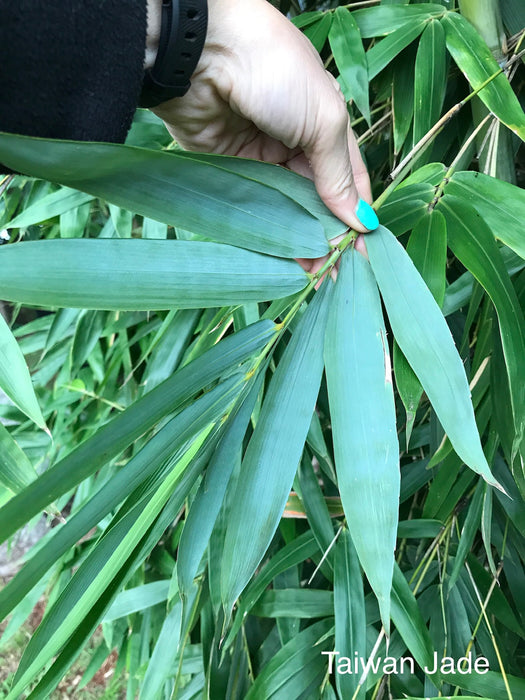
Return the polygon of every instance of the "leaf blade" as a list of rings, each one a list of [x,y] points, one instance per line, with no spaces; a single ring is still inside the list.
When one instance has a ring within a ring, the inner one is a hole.
[[[400,481],[394,400],[386,336],[377,287],[369,266],[359,253],[352,249],[342,258],[336,285],[336,292],[329,319],[325,344],[325,362],[334,444],[334,450],[339,489],[350,532],[362,566],[379,603],[383,625],[389,630],[390,601],[397,527]]]
[[[0,313],[0,387],[16,406],[40,428],[46,431],[46,425],[33,386],[27,364],[21,350],[3,316]]]
[[[492,485],[501,488],[492,475],[483,452],[475,421],[469,388],[462,363],[445,320],[431,293],[422,280],[405,250],[388,230],[381,226],[367,239],[367,248],[372,268],[378,282],[395,338],[421,383],[458,455],[472,469],[483,476]]]
[[[215,307],[251,301],[261,301],[263,297],[286,296],[306,287],[308,277],[295,262],[212,242],[132,239],[65,239],[23,242],[0,248],[0,263],[5,270],[0,283],[0,296],[6,300],[38,305],[118,310],[142,310]]]
[[[265,553],[281,518],[305,442],[320,385],[323,365],[322,358],[322,344],[332,283],[327,283],[317,292],[294,332],[270,384],[255,430],[245,455],[236,489],[234,503],[229,513],[224,548],[224,561],[221,573],[222,598],[225,610],[229,613],[235,601],[248,582]]]

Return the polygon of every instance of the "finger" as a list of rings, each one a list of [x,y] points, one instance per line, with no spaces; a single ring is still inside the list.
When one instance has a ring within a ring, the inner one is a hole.
[[[369,259],[368,256],[366,245],[365,238],[363,235],[359,235],[356,240],[354,246],[357,251],[367,260]]]
[[[349,124],[349,118],[345,101],[334,79],[326,74],[331,80],[324,95],[319,96],[320,100],[314,129],[309,136],[308,142],[301,144],[311,164],[317,190],[328,208],[339,218],[359,232],[366,232],[377,227],[377,217],[366,200],[371,196],[367,172],[359,152],[358,146]],[[361,192],[366,198],[361,197]]]

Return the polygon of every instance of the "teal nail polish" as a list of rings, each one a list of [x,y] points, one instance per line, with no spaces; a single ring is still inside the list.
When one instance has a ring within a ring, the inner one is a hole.
[[[362,224],[364,226],[371,231],[375,229],[379,226],[379,221],[377,216],[375,212],[371,206],[363,200],[359,199],[357,207],[355,212],[357,217]]]

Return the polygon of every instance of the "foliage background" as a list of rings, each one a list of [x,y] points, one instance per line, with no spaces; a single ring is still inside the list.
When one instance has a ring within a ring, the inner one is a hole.
[[[96,646],[78,692],[116,648],[118,669],[126,669],[128,698],[416,698],[450,695],[496,699],[524,697],[525,526],[523,456],[525,361],[524,115],[522,111],[524,10],[520,2],[383,2],[344,5],[281,3],[320,51],[326,66],[338,76],[372,177],[379,218],[406,248],[421,277],[384,228],[369,237],[371,268],[352,251],[352,234],[332,251],[325,240],[345,230],[321,205],[311,184],[274,166],[180,152],[158,119],[139,110],[126,146],[72,144],[0,135],[0,160],[25,174],[2,180],[0,224],[7,242],[0,247],[0,297],[9,302],[9,324],[0,324],[0,385],[12,402],[1,407],[0,446],[0,535],[8,541],[22,525],[34,526],[45,509],[52,528],[0,595],[1,617],[10,616],[1,641],[6,646],[43,595],[46,615],[29,643],[7,697],[48,698],[98,627]],[[326,652],[335,649],[350,659],[384,655],[412,658],[417,672],[329,674]],[[423,674],[435,653],[459,659],[470,651],[489,659],[490,673]],[[316,285],[291,259],[329,253],[331,266],[341,256],[339,283]],[[394,391],[384,375],[387,345],[394,365]],[[454,353],[437,306],[441,307],[460,355]],[[472,389],[472,410],[460,364]]]

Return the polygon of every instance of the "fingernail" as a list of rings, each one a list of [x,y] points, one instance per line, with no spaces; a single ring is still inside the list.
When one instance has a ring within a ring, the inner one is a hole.
[[[377,216],[374,210],[368,203],[361,199],[359,199],[356,209],[355,213],[361,224],[371,231],[375,229],[379,226],[379,221]]]

